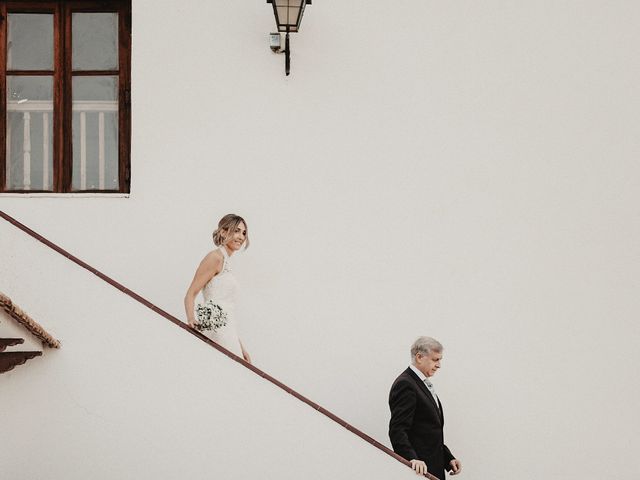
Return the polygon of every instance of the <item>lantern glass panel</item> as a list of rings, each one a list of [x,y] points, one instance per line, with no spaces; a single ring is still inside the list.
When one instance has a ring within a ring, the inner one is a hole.
[[[279,26],[285,25],[289,25],[288,16],[288,8],[285,6],[277,6],[277,14],[278,18],[277,18]]]
[[[298,19],[300,11],[300,8],[296,8],[290,7],[289,8],[283,7],[278,7],[278,18],[280,26],[284,26],[297,27],[298,23]]]
[[[289,11],[289,15],[290,21],[292,26],[296,26],[296,29],[299,24],[300,16],[300,12],[301,14],[300,8],[295,7],[297,8],[290,8]]]
[[[298,8],[300,8],[305,0],[275,0],[276,7],[277,6],[288,6]]]
[[[306,0],[273,0],[273,4],[276,15],[276,19],[279,31],[284,32],[290,31],[293,32],[297,32],[301,21],[305,5],[306,5]]]

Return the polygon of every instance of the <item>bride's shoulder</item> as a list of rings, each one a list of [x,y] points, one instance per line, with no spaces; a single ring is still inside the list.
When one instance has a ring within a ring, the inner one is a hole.
[[[218,266],[222,264],[224,259],[223,255],[219,249],[216,249],[209,252],[203,259],[201,263],[213,266]]]

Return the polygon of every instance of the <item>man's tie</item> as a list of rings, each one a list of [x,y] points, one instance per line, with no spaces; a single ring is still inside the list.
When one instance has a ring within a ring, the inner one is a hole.
[[[424,382],[427,387],[429,391],[432,395],[437,405],[438,403],[438,398],[433,385],[428,378],[425,378]]]

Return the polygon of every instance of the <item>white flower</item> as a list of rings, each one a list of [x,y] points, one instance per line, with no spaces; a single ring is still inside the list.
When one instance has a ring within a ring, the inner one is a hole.
[[[204,304],[197,304],[195,311],[198,321],[196,324],[196,328],[202,331],[211,330],[215,331],[221,327],[227,325],[227,315],[221,307],[210,300]]]

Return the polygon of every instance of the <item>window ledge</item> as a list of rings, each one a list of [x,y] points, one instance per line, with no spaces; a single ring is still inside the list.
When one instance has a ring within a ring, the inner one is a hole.
[[[23,198],[129,198],[131,194],[129,193],[15,193],[11,192],[9,193],[0,193],[0,198],[4,197]]]

